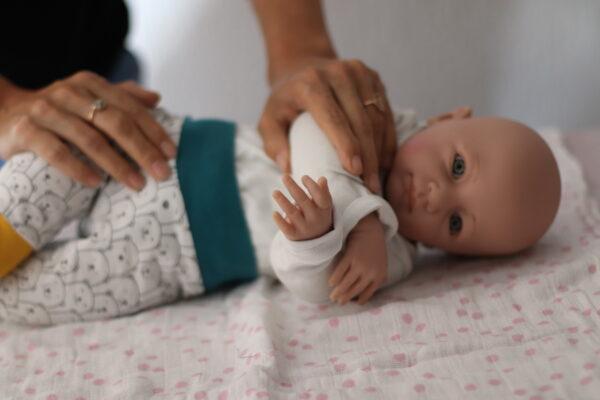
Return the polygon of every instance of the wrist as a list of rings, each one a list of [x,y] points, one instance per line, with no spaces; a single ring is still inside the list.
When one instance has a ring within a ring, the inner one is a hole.
[[[357,224],[354,229],[361,230],[377,230],[379,231],[383,229],[383,225],[380,220],[377,212],[373,212],[368,215],[362,218]]]
[[[6,79],[0,76],[0,109],[7,107],[13,104],[26,95],[29,91],[21,88],[13,84]]]
[[[315,64],[324,60],[332,60],[338,57],[328,38],[315,39],[312,44],[304,45],[300,48],[291,46],[285,46],[278,50],[274,49],[269,58],[268,74],[269,84],[272,86],[283,77],[311,64]]]

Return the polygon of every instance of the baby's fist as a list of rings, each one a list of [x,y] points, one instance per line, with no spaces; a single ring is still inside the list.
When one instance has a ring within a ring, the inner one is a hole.
[[[302,177],[302,182],[308,191],[311,197],[308,196],[300,186],[299,187],[290,175],[284,175],[282,180],[295,202],[293,205],[284,194],[278,190],[274,191],[273,196],[277,203],[285,213],[285,218],[278,212],[274,212],[273,217],[278,227],[288,239],[297,241],[314,239],[323,235],[332,229],[333,217],[333,205],[326,178],[322,177],[316,182],[306,175]]]

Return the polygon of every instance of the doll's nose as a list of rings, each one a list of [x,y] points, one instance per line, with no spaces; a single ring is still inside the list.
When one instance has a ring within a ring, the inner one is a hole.
[[[442,194],[439,186],[436,182],[431,182],[427,183],[426,192],[424,195],[424,209],[430,213],[434,213],[438,211],[440,207],[442,200]]]

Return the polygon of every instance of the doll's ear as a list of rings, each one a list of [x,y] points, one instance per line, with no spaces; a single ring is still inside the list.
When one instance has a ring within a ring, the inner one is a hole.
[[[464,119],[472,117],[472,111],[471,107],[463,106],[464,107],[457,108],[452,111],[447,113],[441,114],[437,116],[429,118],[427,121],[428,126],[434,125],[436,123],[452,119]]]

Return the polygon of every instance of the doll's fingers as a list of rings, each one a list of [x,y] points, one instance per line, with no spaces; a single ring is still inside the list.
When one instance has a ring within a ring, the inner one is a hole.
[[[284,212],[293,225],[297,225],[301,223],[303,219],[302,214],[299,208],[298,208],[289,201],[285,195],[278,190],[273,192],[273,197],[274,199]]]
[[[307,210],[312,206],[312,202],[310,198],[306,194],[302,188],[298,185],[290,175],[287,174],[283,176],[282,180],[289,192],[292,197],[301,208],[303,210]]]
[[[376,282],[371,282],[367,287],[359,296],[358,301],[357,299],[358,304],[363,305],[370,299],[378,288],[378,286]]]
[[[330,287],[338,286],[337,285],[342,279],[345,274],[349,268],[350,267],[350,263],[343,259],[338,263],[333,273],[331,275],[328,282]]]
[[[313,200],[320,209],[327,209],[331,207],[331,199],[328,191],[326,187],[324,188],[307,175],[302,177],[302,182],[307,189]]]
[[[339,299],[341,295],[347,292],[349,289],[361,276],[356,273],[354,273],[351,268],[350,270],[344,277],[339,285],[335,287],[330,296],[330,298]]]
[[[273,214],[273,218],[275,222],[279,228],[284,234],[285,236],[289,238],[294,236],[296,232],[296,230],[292,224],[287,222],[281,215],[279,212],[275,211]]]
[[[339,297],[339,301],[341,305],[343,305],[364,291],[369,285],[371,281],[364,278],[361,278],[355,282],[348,290],[348,291],[343,294]]]

